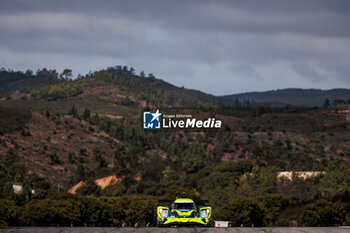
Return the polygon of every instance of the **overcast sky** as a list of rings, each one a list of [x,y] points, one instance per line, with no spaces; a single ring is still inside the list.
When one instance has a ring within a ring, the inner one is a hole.
[[[60,71],[64,68],[72,68],[75,75],[120,64],[134,67],[137,72],[154,73],[156,77],[176,85],[200,90],[217,95],[295,87],[328,89],[339,87],[350,88],[350,0],[310,1],[306,0],[244,1],[168,0],[157,0],[93,1],[87,0],[73,1],[2,0],[0,6],[0,66],[17,70],[36,69],[44,67]]]

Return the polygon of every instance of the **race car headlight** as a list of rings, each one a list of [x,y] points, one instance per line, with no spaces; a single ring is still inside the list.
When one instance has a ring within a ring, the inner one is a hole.
[[[162,218],[167,218],[168,216],[168,209],[161,209],[163,208],[159,209],[159,213]]]
[[[202,210],[201,211],[201,217],[204,218],[208,218],[209,214],[210,214],[210,210],[208,209],[204,209]]]

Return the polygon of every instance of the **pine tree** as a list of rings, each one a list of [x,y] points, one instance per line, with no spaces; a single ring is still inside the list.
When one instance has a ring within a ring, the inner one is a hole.
[[[326,98],[324,102],[323,106],[326,107],[330,106],[330,102],[328,98]]]
[[[46,109],[45,115],[48,119],[50,116],[50,112],[47,110]]]
[[[70,115],[72,115],[74,117],[78,116],[77,115],[77,110],[74,104],[73,105],[70,111]]]
[[[86,108],[85,109],[83,113],[83,119],[86,121],[90,120],[90,110]]]

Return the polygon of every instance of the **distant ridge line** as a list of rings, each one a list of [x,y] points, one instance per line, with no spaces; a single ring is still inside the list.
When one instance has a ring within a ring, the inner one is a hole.
[[[331,104],[336,98],[342,98],[347,102],[350,98],[350,89],[342,88],[336,88],[327,90],[317,89],[288,88],[282,89],[273,90],[258,92],[248,92],[236,94],[228,95],[221,96],[221,98],[233,100],[237,100],[241,101],[246,100],[260,102],[275,102],[292,105],[309,107],[322,106],[326,99],[330,99],[329,100]]]

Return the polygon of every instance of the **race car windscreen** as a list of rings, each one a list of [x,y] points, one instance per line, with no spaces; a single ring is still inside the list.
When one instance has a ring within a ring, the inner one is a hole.
[[[174,203],[174,204],[173,208],[176,209],[195,209],[194,203],[184,203],[178,202],[180,203]]]

